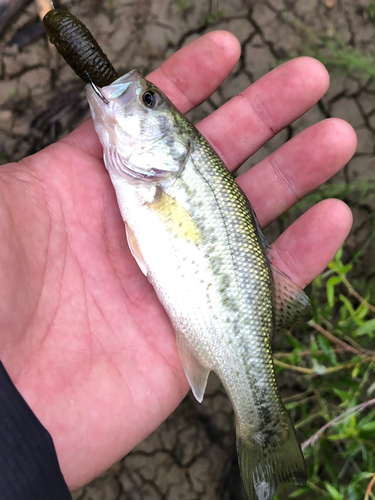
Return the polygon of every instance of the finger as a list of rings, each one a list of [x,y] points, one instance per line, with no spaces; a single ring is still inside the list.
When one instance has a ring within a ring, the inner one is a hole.
[[[355,152],[357,142],[356,135],[352,127],[345,121],[338,119],[327,119],[310,127],[289,141],[253,168],[238,178],[238,183],[250,200],[259,219],[260,224],[263,228],[288,209],[309,192],[317,187],[331,177],[347,163]]]
[[[225,31],[214,31],[202,37],[176,52],[157,69],[150,74],[147,78],[165,92],[178,109],[185,113],[202,102],[209,97],[226,77],[238,61],[240,54],[240,45],[235,36]],[[94,131],[93,122],[89,120],[83,124],[62,141],[74,144],[98,157],[102,157],[102,149]]]
[[[299,286],[304,287],[323,271],[327,265],[332,259],[348,235],[352,224],[352,214],[348,206],[339,200],[329,199],[321,202],[310,209],[285,231],[273,244],[270,252],[273,258],[273,264],[287,274]]]
[[[276,68],[229,101],[199,124],[198,128],[216,150],[231,171],[235,170],[252,154],[278,132],[310,109],[325,93],[329,84],[329,76],[323,65],[316,60],[308,57],[301,57],[288,62]]]

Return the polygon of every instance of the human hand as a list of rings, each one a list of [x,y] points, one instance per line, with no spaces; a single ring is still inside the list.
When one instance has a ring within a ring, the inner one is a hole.
[[[40,420],[53,436],[61,467],[70,488],[74,489],[91,479],[129,451],[159,425],[181,401],[188,389],[176,347],[173,329],[151,286],[131,256],[111,183],[102,161],[102,150],[90,119],[65,139],[16,164],[3,165],[0,169],[0,233],[3,237],[0,252],[0,357],[19,390]],[[308,110],[328,89],[328,75],[321,63],[309,58],[299,58],[278,67],[200,123],[198,127],[232,171],[276,133]],[[356,147],[355,133],[348,124],[336,118],[320,122],[304,131],[237,180],[249,198],[263,228],[307,193],[328,179],[350,159]],[[347,206],[338,200],[325,200],[311,209],[282,234],[273,245],[273,262],[303,288],[323,270],[344,240],[351,226],[351,213]],[[174,55],[148,77],[185,113],[208,97],[237,62],[240,48],[235,38],[226,32],[212,32]]]

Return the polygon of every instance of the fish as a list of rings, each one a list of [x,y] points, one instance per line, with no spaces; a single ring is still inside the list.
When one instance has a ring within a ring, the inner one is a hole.
[[[293,425],[280,397],[276,381],[271,346],[275,332],[294,323],[306,322],[312,315],[311,303],[305,292],[272,264],[267,243],[253,208],[216,152],[188,119],[179,111],[162,91],[136,71],[132,70],[98,91],[88,84],[86,92],[95,128],[103,147],[104,162],[115,190],[120,211],[125,224],[129,247],[141,270],[146,275],[168,315],[176,333],[176,342],[184,370],[195,398],[202,402],[209,373],[213,370],[221,381],[232,403],[236,419],[236,442],[241,476],[247,500],[271,500],[279,484],[287,482],[303,485],[306,481],[306,465]]]

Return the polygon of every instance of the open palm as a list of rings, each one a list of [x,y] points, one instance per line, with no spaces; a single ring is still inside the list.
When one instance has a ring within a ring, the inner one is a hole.
[[[90,120],[63,140],[16,164],[3,165],[0,169],[0,358],[21,393],[53,437],[62,469],[70,488],[76,488],[96,475],[126,453],[163,421],[185,395],[188,387],[177,353],[173,329],[151,286],[138,268],[128,248],[113,189],[101,158],[101,149]],[[325,69],[314,59],[300,58],[285,64],[261,79],[198,125],[232,171],[277,132],[309,109],[327,91],[328,79]],[[325,181],[348,161],[355,149],[355,134],[349,125],[339,120],[325,120],[303,132],[239,179],[239,183],[252,202],[262,226],[266,225],[309,191]],[[336,200],[326,200],[308,211],[273,244],[274,263],[300,285],[305,286],[325,267],[345,238],[351,226],[351,215],[347,206]],[[238,60],[240,46],[233,36],[224,32],[212,32],[178,52],[149,76],[183,112],[187,112],[210,95]]]

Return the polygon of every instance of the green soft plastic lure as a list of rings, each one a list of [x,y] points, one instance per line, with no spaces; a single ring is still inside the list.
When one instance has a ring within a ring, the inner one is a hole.
[[[43,20],[44,26],[49,36],[50,42],[55,45],[57,50],[62,56],[68,64],[85,83],[92,83],[99,87],[110,85],[119,76],[93,36],[84,24],[77,18],[68,11],[56,9],[51,9],[45,16]]]

